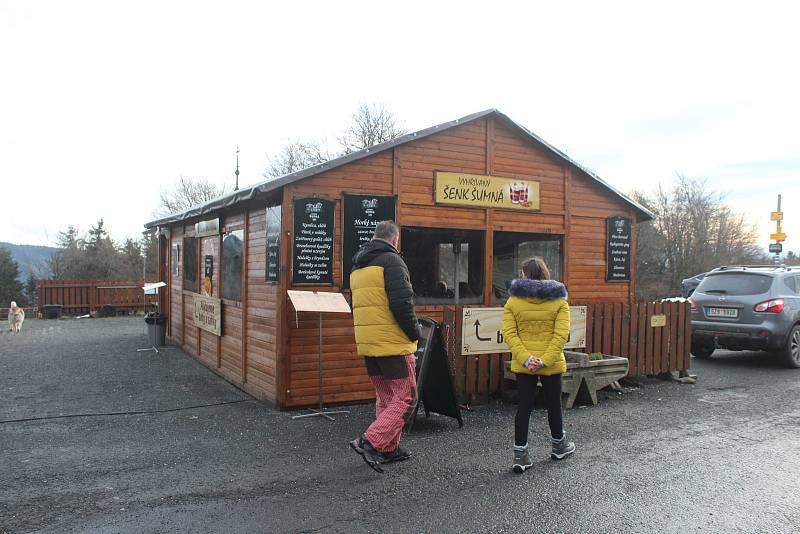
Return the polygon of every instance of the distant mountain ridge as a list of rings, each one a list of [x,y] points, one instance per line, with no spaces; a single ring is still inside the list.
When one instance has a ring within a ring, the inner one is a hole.
[[[31,274],[36,279],[45,279],[50,278],[51,274],[50,268],[48,262],[52,253],[59,249],[54,247],[31,245],[20,245],[4,242],[0,242],[0,246],[9,250],[14,261],[18,264],[20,273],[18,280],[24,283]]]

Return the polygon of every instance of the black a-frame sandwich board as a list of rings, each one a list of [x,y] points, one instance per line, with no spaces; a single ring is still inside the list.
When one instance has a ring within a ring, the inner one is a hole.
[[[463,422],[459,406],[456,397],[453,380],[445,345],[443,341],[441,325],[431,318],[425,317],[419,317],[420,336],[416,358],[416,369],[418,402],[406,424],[406,430],[410,431],[413,427],[421,402],[428,418],[432,411],[458,420],[459,428],[463,427]]]

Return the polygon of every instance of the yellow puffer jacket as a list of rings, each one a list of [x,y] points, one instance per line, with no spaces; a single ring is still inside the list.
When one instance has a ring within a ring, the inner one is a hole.
[[[517,279],[513,281],[509,290],[510,296],[504,307],[502,330],[504,338],[512,353],[511,371],[515,373],[532,374],[550,376],[564,373],[567,369],[563,349],[569,336],[570,328],[569,308],[565,286],[559,282],[550,280]],[[541,358],[545,366],[534,373],[525,368],[525,362],[531,356]]]
[[[352,307],[357,351],[360,356],[377,357],[411,354],[417,350],[418,330],[418,323],[414,307],[412,288],[407,267],[395,248],[385,241],[374,239],[361,247],[353,259],[353,269],[350,275],[350,285],[352,292]]]

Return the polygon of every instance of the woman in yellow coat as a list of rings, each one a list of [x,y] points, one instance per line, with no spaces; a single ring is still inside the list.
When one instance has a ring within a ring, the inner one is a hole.
[[[528,439],[529,423],[537,382],[541,380],[546,400],[551,437],[551,458],[562,459],[576,451],[574,443],[568,441],[563,429],[561,405],[562,375],[567,369],[563,349],[569,335],[570,321],[566,287],[561,283],[550,279],[550,273],[543,259],[538,256],[525,261],[522,266],[522,278],[513,280],[509,290],[510,296],[504,307],[502,326],[503,336],[512,353],[511,369],[517,376],[519,402],[515,420],[514,471],[520,473],[533,465],[528,452]]]

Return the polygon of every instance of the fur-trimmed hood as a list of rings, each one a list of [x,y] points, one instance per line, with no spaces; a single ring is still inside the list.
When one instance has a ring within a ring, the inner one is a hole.
[[[513,280],[509,289],[510,294],[517,297],[530,298],[537,298],[547,300],[566,299],[568,295],[566,288],[563,283],[553,280],[537,280],[520,278]]]

